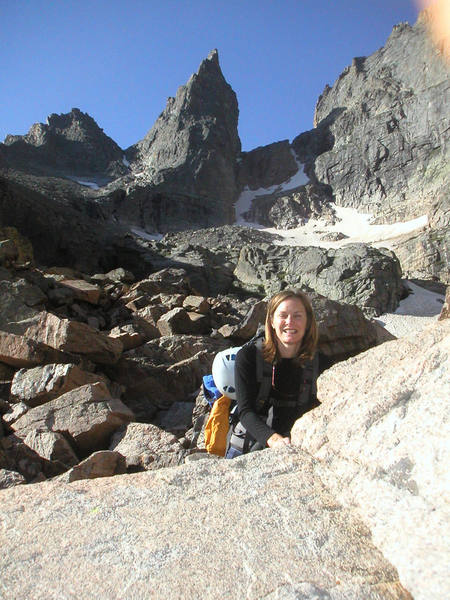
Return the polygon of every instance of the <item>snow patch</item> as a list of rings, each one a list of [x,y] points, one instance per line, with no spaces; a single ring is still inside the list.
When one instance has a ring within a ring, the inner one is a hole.
[[[142,238],[151,241],[158,241],[162,239],[163,235],[158,233],[148,233],[147,231],[137,228],[131,228],[130,231],[136,235],[137,235]]]
[[[376,225],[370,223],[374,215],[367,213],[359,213],[356,209],[334,205],[333,207],[339,220],[335,225],[330,225],[323,221],[310,219],[307,223],[294,229],[282,230],[271,228],[264,228],[267,232],[276,234],[284,238],[274,243],[282,245],[305,246],[318,246],[326,248],[337,248],[347,244],[361,242],[381,246],[389,247],[389,240],[393,240],[399,236],[424,228],[428,222],[428,216],[424,215],[415,219],[404,222]],[[328,233],[338,233],[342,233],[348,237],[338,241],[326,241],[321,238]]]
[[[122,162],[126,167],[130,167],[130,164],[128,160],[127,160],[125,155],[124,154],[122,158]]]
[[[437,319],[441,311],[445,299],[444,295],[433,292],[408,281],[407,286],[411,289],[411,294],[401,301],[395,313],[387,313],[380,316],[374,320],[384,327],[391,333],[397,337],[403,337],[413,334],[418,333]]]
[[[235,205],[236,220],[236,224],[254,227],[259,225],[253,223],[251,224],[244,219],[243,214],[249,210],[253,199],[260,196],[284,192],[288,192],[302,185],[306,185],[310,180],[304,172],[304,164],[299,162],[291,149],[298,166],[298,171],[290,178],[283,183],[271,186],[268,188],[260,188],[256,190],[250,190],[247,186],[240,195]]]
[[[83,186],[88,187],[92,189],[96,190],[100,189],[100,187],[97,183],[83,180],[75,178],[76,177],[70,177],[71,180]]]

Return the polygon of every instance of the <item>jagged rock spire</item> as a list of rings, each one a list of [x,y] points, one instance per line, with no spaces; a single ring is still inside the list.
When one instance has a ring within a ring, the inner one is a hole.
[[[197,72],[190,77],[187,83],[179,88],[175,96],[168,99],[166,107],[143,140],[130,148],[126,155],[138,171],[147,173],[154,183],[166,183],[184,193],[193,194],[223,205],[225,220],[229,220],[231,208],[236,198],[237,191],[236,176],[236,160],[241,150],[241,146],[237,128],[238,120],[238,105],[236,96],[230,85],[226,82],[219,65],[218,51],[214,49],[201,63]]]

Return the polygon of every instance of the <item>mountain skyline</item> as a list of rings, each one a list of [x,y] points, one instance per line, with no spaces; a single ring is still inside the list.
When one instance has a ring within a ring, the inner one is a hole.
[[[213,48],[218,48],[221,68],[227,81],[237,94],[240,113],[238,129],[244,151],[283,139],[290,139],[311,128],[315,104],[326,84],[332,85],[354,56],[367,56],[383,45],[396,24],[405,20],[414,25],[419,10],[412,0],[382,1],[374,5],[348,0],[334,6],[322,0],[316,2],[287,0],[277,5],[267,1],[241,3],[198,0],[192,3],[169,1],[164,3],[133,1],[126,6],[115,0],[107,3],[102,0],[93,3],[68,1],[60,4],[37,0],[24,5],[0,3],[0,11],[3,46],[0,62],[4,82],[2,104],[0,108],[0,141],[8,134],[25,135],[34,122],[45,122],[48,114],[69,112],[73,106],[92,116],[103,130],[124,149],[143,138],[164,108],[168,96],[174,96],[179,86],[185,84]]]

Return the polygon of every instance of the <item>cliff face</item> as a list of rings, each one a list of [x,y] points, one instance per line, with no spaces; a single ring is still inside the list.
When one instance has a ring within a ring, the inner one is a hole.
[[[314,173],[318,180],[331,186],[337,204],[376,214],[379,222],[390,222],[411,219],[426,213],[445,196],[448,200],[449,129],[450,81],[448,68],[441,56],[429,40],[422,18],[412,27],[405,23],[395,27],[385,46],[367,58],[355,58],[331,88],[327,86],[317,102],[315,113],[315,125],[319,131],[326,129],[333,146],[314,160]]]
[[[216,217],[216,224],[233,221],[232,208],[238,194],[236,166],[241,147],[237,129],[238,119],[238,105],[235,93],[224,78],[219,65],[218,54],[215,49],[201,64],[196,74],[192,75],[187,84],[179,88],[175,97],[168,99],[166,107],[144,139],[128,149],[126,153],[138,186],[142,183],[147,186],[161,186],[172,193],[200,199],[208,212],[212,207]]]

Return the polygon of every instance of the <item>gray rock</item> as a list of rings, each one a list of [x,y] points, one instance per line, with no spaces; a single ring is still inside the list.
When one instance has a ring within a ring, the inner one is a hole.
[[[261,188],[266,189],[284,182],[294,175],[299,170],[288,140],[285,140],[254,149],[241,154],[239,166],[239,182],[241,188],[247,187],[254,190]]]
[[[329,233],[322,235],[320,239],[324,241],[330,241],[334,242],[335,241],[339,241],[347,238],[349,237],[341,232],[329,232]]]
[[[305,224],[311,218],[333,223],[336,221],[334,209],[330,206],[332,199],[330,187],[321,184],[309,183],[288,192],[281,192],[258,196],[252,200],[252,207],[243,215],[247,221],[256,222],[269,227],[275,227],[279,229],[293,229]]]
[[[195,229],[183,232],[182,239],[183,244],[187,244],[193,247],[197,247],[206,248],[212,251],[216,252],[220,251],[230,258],[237,257],[242,247],[249,244],[260,245],[266,243],[272,243],[273,241],[281,238],[266,232],[246,227],[234,225],[227,225],[220,227],[214,227],[202,229]],[[171,247],[175,248],[181,244],[180,234],[172,233],[167,233],[158,244],[156,247],[161,251],[166,253]]]
[[[12,402],[17,402],[24,401],[29,407],[34,407],[49,401],[73,389],[83,385],[100,381],[105,379],[98,375],[84,371],[74,364],[50,364],[45,366],[32,369],[21,369],[15,373],[11,386],[11,394],[10,398]]]
[[[443,306],[441,312],[439,316],[439,320],[442,320],[450,318],[450,286],[448,286],[446,292],[444,305]]]
[[[380,600],[384,598],[410,600],[411,596],[401,584],[396,571],[372,542],[370,531],[361,520],[336,501],[320,480],[317,462],[303,452],[265,451],[234,460],[201,460],[170,469],[71,483],[53,482],[2,490],[2,516],[4,527],[0,565],[3,589],[8,596],[40,598],[64,594],[69,589],[81,600],[95,596],[116,599],[130,594],[130,584],[136,598],[152,596],[155,600],[171,598],[235,599],[286,598],[328,598],[332,600]],[[70,568],[61,567],[61,541],[66,539],[65,558]],[[205,553],[213,560],[205,562]]]
[[[211,408],[210,404],[205,397],[202,385],[197,395],[191,417],[192,423],[192,427],[184,433],[184,437],[189,448],[206,452],[204,441],[204,430]]]
[[[12,223],[33,243],[35,258],[42,264],[57,264],[63,266],[73,266],[86,273],[97,273],[101,270],[116,267],[118,255],[123,268],[131,270],[139,277],[145,277],[154,258],[151,252],[125,231],[122,226],[107,217],[108,207],[97,199],[98,192],[61,178],[38,177],[21,171],[9,170],[5,173],[0,166],[0,222]]]
[[[358,305],[368,316],[376,316],[383,313],[395,310],[402,293],[401,272],[398,261],[393,253],[384,249],[375,249],[362,244],[350,244],[338,249],[326,249],[315,247],[262,246],[257,248],[249,246],[243,247],[234,274],[245,289],[262,291],[270,295],[287,287],[308,287],[321,294],[337,301]]]
[[[17,403],[11,404],[9,409],[5,411],[2,416],[4,423],[10,425],[13,423],[28,411],[30,407],[22,401]]]
[[[120,282],[131,283],[135,281],[135,278],[134,274],[120,267],[107,272],[105,276],[108,280],[116,282]]]
[[[450,120],[449,73],[446,65],[431,43],[421,16],[417,22],[412,28],[406,22],[396,26],[384,46],[367,58],[361,57],[353,59],[352,65],[345,69],[333,86],[326,86],[316,105],[314,122],[318,129],[313,133],[324,140],[310,167],[319,182],[330,185],[337,204],[376,214],[381,222],[405,221],[427,213],[439,197],[447,197],[449,145],[447,132]],[[293,140],[293,147],[301,151],[304,140]]]
[[[35,436],[29,438],[31,445],[36,445],[37,450],[26,443],[24,440],[14,434],[6,435],[1,442],[1,446],[6,460],[3,461],[4,467],[8,470],[17,472],[25,479],[27,483],[33,483],[57,476],[66,471],[68,467],[78,461],[77,458],[69,454],[62,444],[58,444],[54,441],[46,440],[44,435],[40,440],[38,431]],[[68,463],[63,463],[56,459],[49,459],[39,454],[38,450],[43,450],[43,454],[52,454],[52,444],[55,451],[55,457],[59,450],[64,456]]]
[[[131,297],[146,295],[150,297],[160,293],[173,294],[179,293],[183,291],[189,292],[189,284],[186,270],[181,268],[165,268],[153,273],[146,278],[137,282],[131,286],[128,295]]]
[[[136,423],[130,423],[126,428],[115,433],[111,439],[110,449],[118,452],[125,457],[128,471],[151,470],[177,465],[183,462],[186,453],[175,436],[171,433],[167,432],[152,424]]]
[[[450,591],[448,573],[448,507],[445,490],[449,460],[448,435],[450,384],[450,321],[444,320],[418,334],[381,345],[345,362],[339,363],[324,373],[318,380],[318,396],[322,404],[296,422],[292,432],[292,441],[319,460],[321,476],[329,485],[338,499],[348,505],[356,506],[360,515],[371,529],[374,542],[397,568],[402,582],[416,599],[446,598]]]
[[[4,489],[16,486],[22,484],[26,483],[26,479],[19,473],[15,471],[11,471],[6,469],[0,468],[0,489]]]
[[[406,236],[394,243],[392,247],[401,264],[402,270],[406,278],[430,279],[436,279],[446,284],[450,284],[450,228],[447,224],[446,227],[427,230],[414,235]]]
[[[309,296],[311,300],[319,331],[319,339],[318,346],[319,350],[334,362],[340,361],[363,352],[368,349],[393,339],[395,337],[374,321],[367,319],[359,307],[339,303],[314,293],[310,293]]]
[[[167,410],[174,402],[188,400],[200,387],[203,375],[211,372],[211,365],[216,352],[228,346],[224,339],[215,339],[204,336],[193,336],[175,335],[152,340],[144,345],[126,353],[112,369],[106,369],[106,374],[125,387],[126,391],[122,397],[123,402],[132,409],[137,421],[150,422],[158,410]]]
[[[23,279],[12,281],[4,279],[0,281],[0,294],[2,301],[2,308],[0,314],[0,329],[5,330],[10,322],[29,318],[37,314],[43,307],[48,298],[37,286],[30,284]]]
[[[232,207],[237,195],[236,161],[241,149],[237,130],[238,108],[235,94],[224,78],[219,65],[218,54],[215,49],[201,64],[196,74],[192,75],[186,85],[179,88],[175,98],[169,98],[166,107],[144,139],[127,150],[127,156],[131,163],[133,171],[139,172],[148,183],[160,186],[152,196],[147,190],[142,194],[142,184],[127,195],[123,208],[129,215],[135,205],[139,207],[145,221],[138,224],[150,230],[163,231],[186,228],[186,200],[190,203],[189,218],[200,225],[212,225],[233,221]],[[203,215],[197,208],[199,196],[202,200]],[[162,210],[163,205],[170,202],[171,212]],[[122,207],[116,207],[119,214]]]
[[[160,411],[157,415],[155,421],[156,425],[162,429],[170,432],[179,437],[184,434],[191,427],[192,423],[193,410],[196,403],[184,401],[185,402],[174,402],[167,411]]]
[[[267,305],[266,301],[255,302],[255,303],[250,309],[241,322],[235,325],[225,325],[218,330],[225,337],[230,337],[246,341],[252,338],[256,334],[258,329],[264,324]]]
[[[113,140],[104,134],[93,118],[74,107],[69,114],[53,114],[48,117],[46,124],[38,123],[34,124],[25,136],[15,135],[6,135],[3,151],[8,163],[16,168],[24,168],[32,172],[46,175],[85,178],[100,184],[114,176],[125,174],[128,170],[122,162],[123,152]]]

